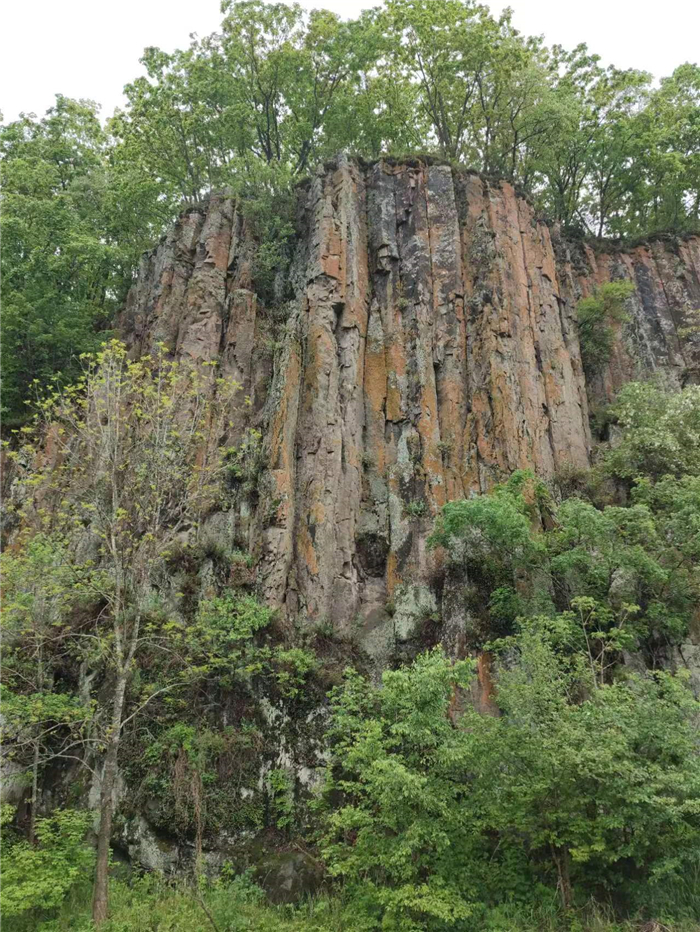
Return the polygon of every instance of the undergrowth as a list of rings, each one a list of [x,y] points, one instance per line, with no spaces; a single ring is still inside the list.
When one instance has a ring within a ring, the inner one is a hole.
[[[182,883],[170,884],[161,875],[147,874],[128,881],[112,879],[110,893],[110,917],[100,932],[254,932],[360,932],[356,911],[339,896],[317,896],[295,905],[270,905],[262,889],[243,876],[230,879],[225,869],[221,879],[196,889]],[[616,921],[610,909],[592,902],[587,907],[562,914],[556,897],[549,890],[537,906],[515,904],[484,910],[470,922],[470,932],[698,932],[700,925],[692,916],[698,914],[700,877],[688,877],[685,889],[669,890],[666,902],[658,902],[658,919],[639,917],[625,921]],[[91,886],[86,884],[76,888],[64,902],[59,914],[50,919],[24,918],[5,919],[3,929],[9,932],[94,932],[90,914]]]

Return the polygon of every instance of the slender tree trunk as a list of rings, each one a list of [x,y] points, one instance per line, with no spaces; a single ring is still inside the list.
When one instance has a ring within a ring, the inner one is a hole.
[[[39,740],[35,741],[34,748],[32,770],[32,785],[30,805],[29,843],[34,846],[36,840],[36,814],[38,799],[38,783],[40,752],[40,747]],[[40,646],[38,654],[36,687],[38,693],[43,692],[44,686],[44,676],[43,651]]]
[[[97,855],[92,910],[94,924],[99,925],[107,919],[108,911],[108,882],[110,842],[114,809],[114,790],[117,778],[118,758],[124,700],[127,677],[127,671],[123,670],[118,675],[113,702],[112,717],[102,780],[100,799],[100,820],[97,838]]]
[[[558,874],[558,887],[562,904],[562,908],[567,911],[571,908],[572,900],[572,891],[570,875],[570,861],[568,849],[563,847],[555,848],[553,846],[552,851]]]
[[[36,839],[36,821],[38,797],[38,778],[40,750],[38,740],[34,746],[34,750],[32,770],[32,785],[30,805],[29,843],[34,846]]]

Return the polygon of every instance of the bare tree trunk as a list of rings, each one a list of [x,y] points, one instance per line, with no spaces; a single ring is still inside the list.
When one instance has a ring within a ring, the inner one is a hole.
[[[34,747],[32,770],[32,785],[30,807],[29,843],[34,846],[36,840],[36,812],[38,800],[38,782],[40,751],[40,745],[38,737],[35,742]],[[38,694],[44,691],[44,676],[43,649],[39,647],[37,663],[37,675],[36,686]]]
[[[92,911],[94,924],[99,925],[107,919],[108,908],[109,853],[114,807],[114,790],[117,778],[118,758],[124,700],[128,672],[121,670],[118,675],[113,702],[112,717],[102,780],[100,799],[100,820],[97,838],[97,854]]]
[[[572,900],[572,891],[570,875],[569,850],[563,847],[556,848],[552,847],[552,853],[557,868],[558,878],[558,887],[563,908],[566,912],[571,908]]]
[[[38,797],[38,777],[40,750],[38,741],[35,741],[32,770],[32,785],[30,805],[30,814],[29,841],[32,846],[36,841],[36,821]]]

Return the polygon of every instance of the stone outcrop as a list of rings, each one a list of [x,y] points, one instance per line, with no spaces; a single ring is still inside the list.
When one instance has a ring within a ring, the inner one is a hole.
[[[699,358],[681,332],[700,303],[700,240],[657,242],[628,251],[597,252],[556,239],[512,187],[423,162],[360,164],[342,159],[319,170],[299,193],[298,229],[289,274],[277,283],[278,301],[264,303],[253,289],[253,251],[244,220],[229,197],[213,196],[205,207],[184,214],[154,251],[146,256],[120,325],[136,355],[163,341],[172,353],[200,362],[216,362],[242,385],[229,444],[240,443],[252,429],[261,435],[263,468],[254,494],[241,492],[233,516],[220,523],[231,544],[248,549],[256,556],[258,589],[286,618],[310,624],[331,623],[338,631],[358,630],[367,649],[377,657],[416,635],[420,622],[437,609],[428,583],[440,569],[426,544],[434,515],[446,501],[481,492],[517,468],[529,468],[550,481],[565,467],[585,468],[590,457],[589,404],[607,400],[624,381],[662,368],[679,383],[691,378]],[[621,327],[611,364],[593,386],[585,383],[576,328],[576,302],[600,283],[623,276],[637,287],[629,300],[630,320]]]
[[[700,344],[698,340],[700,300],[700,238],[692,237],[682,240],[671,237],[660,237],[626,250],[617,248],[595,251],[589,244],[560,249],[559,278],[564,301],[570,304],[588,295],[605,282],[624,280],[632,282],[636,288],[626,303],[626,321],[619,325],[612,357],[607,368],[586,387],[592,404],[609,402],[626,382],[660,372],[670,382],[680,386],[696,381],[700,372]]]

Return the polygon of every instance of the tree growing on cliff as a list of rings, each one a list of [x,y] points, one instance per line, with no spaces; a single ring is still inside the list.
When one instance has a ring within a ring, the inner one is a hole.
[[[23,424],[34,381],[70,380],[78,374],[80,352],[95,350],[106,338],[123,303],[141,255],[185,204],[195,204],[222,187],[237,196],[260,244],[258,287],[278,268],[293,228],[295,182],[341,150],[372,159],[384,154],[428,153],[510,181],[535,198],[545,215],[578,232],[598,236],[639,236],[662,230],[697,231],[700,218],[699,66],[685,63],[653,89],[647,73],[602,66],[583,44],[570,52],[516,32],[508,10],[498,17],[469,0],[392,0],[347,22],[325,9],[306,13],[300,6],[256,0],[226,0],[220,30],[172,53],[150,46],[141,58],[147,74],[126,85],[127,104],[102,128],[96,104],[60,96],[42,119],[30,114],[0,128],[0,169],[3,191],[3,412],[6,424]]]
[[[168,638],[168,612],[159,595],[154,574],[182,533],[196,535],[199,522],[217,500],[224,461],[218,442],[224,407],[238,386],[217,376],[212,368],[201,369],[168,360],[162,349],[138,362],[130,361],[124,346],[114,341],[93,360],[86,360],[86,373],[79,384],[51,395],[41,406],[34,449],[24,450],[40,463],[25,482],[33,492],[24,509],[27,522],[50,523],[70,542],[65,559],[75,562],[77,553],[90,553],[92,570],[84,586],[92,593],[94,622],[86,640],[85,657],[105,678],[97,720],[102,732],[97,744],[104,751],[93,912],[97,924],[107,917],[108,862],[120,741],[124,726],[157,695],[183,683],[183,664],[174,641]],[[152,683],[143,668],[128,716],[125,698],[141,659],[149,649],[169,657]],[[52,451],[42,457],[42,444]]]
[[[616,327],[626,320],[625,301],[634,291],[634,284],[629,281],[615,281],[604,284],[593,293],[580,301],[577,308],[578,320],[578,329],[582,360],[587,377],[591,379],[598,375],[611,358]]]
[[[689,385],[680,391],[667,391],[660,382],[628,382],[611,405],[609,413],[621,432],[620,442],[607,452],[604,469],[616,477],[630,481],[639,476],[655,481],[665,476],[682,477],[700,477],[700,386]]]

